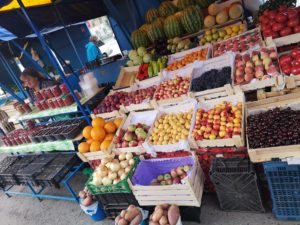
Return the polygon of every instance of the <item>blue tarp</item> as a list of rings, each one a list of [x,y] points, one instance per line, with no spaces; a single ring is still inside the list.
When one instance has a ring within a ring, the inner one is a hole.
[[[9,41],[17,38],[16,36],[4,28],[0,26],[0,40],[5,41]]]

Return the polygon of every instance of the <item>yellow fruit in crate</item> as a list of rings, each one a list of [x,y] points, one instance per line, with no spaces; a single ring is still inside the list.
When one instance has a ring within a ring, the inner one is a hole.
[[[86,142],[90,144],[94,141],[92,138],[90,140],[89,138]]]
[[[205,38],[201,38],[200,42],[203,46],[206,42],[206,39]]]
[[[241,30],[245,30],[245,25],[243,23],[239,25],[239,29]]]
[[[104,129],[99,127],[94,127],[91,131],[91,137],[96,141],[102,141],[105,137],[106,133]]]
[[[204,26],[208,28],[214,26],[216,22],[215,19],[215,17],[210,15],[209,15],[205,17],[204,22]]]
[[[225,41],[227,39],[230,38],[230,35],[226,35],[224,38]]]
[[[94,128],[91,126],[87,126],[83,129],[82,133],[83,137],[87,138],[85,139],[90,139],[91,137],[91,130]]]
[[[231,37],[233,37],[237,35],[236,31],[235,33],[234,31],[231,35]]]
[[[103,118],[99,117],[98,117],[92,120],[92,126],[95,127],[104,127],[105,123],[105,120]]]
[[[211,30],[212,34],[213,34],[217,32],[217,30],[218,29],[214,28]]]
[[[90,152],[93,152],[100,151],[101,142],[97,141],[93,141],[90,146]]]
[[[206,32],[205,30],[205,35],[211,35],[212,34],[211,30],[207,30]]]
[[[225,38],[226,32],[227,31],[222,30],[220,30],[219,33],[219,37],[223,38],[224,36]]]
[[[219,37],[218,33],[214,33],[212,37],[214,40],[217,40]]]
[[[86,142],[81,142],[78,146],[78,151],[81,153],[86,153],[90,151],[90,144],[89,144]]]
[[[245,31],[240,30],[238,33],[239,34],[241,34]]]
[[[104,126],[105,132],[108,133],[113,133],[117,130],[117,126],[112,122],[107,122]]]
[[[207,42],[211,42],[212,38],[212,36],[210,35],[206,35],[205,38]]]
[[[114,134],[110,133],[108,135],[107,133],[104,139],[104,141],[108,140],[106,141],[112,141],[114,136]]]
[[[220,9],[220,8],[219,4],[213,3],[209,5],[208,10],[209,15],[215,16],[219,13]]]
[[[233,32],[232,31],[231,27],[225,27],[225,30],[228,36],[229,35]]]
[[[103,151],[107,151],[109,148],[111,143],[112,142],[108,140],[104,140],[101,144],[100,148],[102,152]]]
[[[239,30],[239,26],[237,25],[233,25],[232,27],[232,31],[237,33]]]
[[[117,118],[113,121],[117,128],[119,128],[122,122],[122,118]]]

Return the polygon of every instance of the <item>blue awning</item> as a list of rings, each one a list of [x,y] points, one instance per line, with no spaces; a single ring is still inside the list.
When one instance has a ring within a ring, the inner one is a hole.
[[[4,28],[0,26],[0,40],[5,41],[9,41],[17,38],[14,34]]]

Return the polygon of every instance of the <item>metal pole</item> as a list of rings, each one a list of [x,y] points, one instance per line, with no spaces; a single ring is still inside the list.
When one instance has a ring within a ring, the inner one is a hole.
[[[26,99],[28,96],[28,95],[25,90],[24,90],[22,85],[20,81],[16,75],[14,73],[7,62],[6,62],[5,58],[2,53],[1,51],[0,53],[0,58],[3,65],[6,70],[17,86],[24,96]]]
[[[76,96],[76,95],[72,89],[59,64],[55,58],[53,54],[50,50],[43,37],[38,30],[38,29],[29,16],[22,1],[23,0],[17,0],[26,19],[28,23],[31,27],[37,36],[40,42],[49,58],[61,77],[63,81],[66,85],[70,92],[73,98],[77,104],[80,110],[88,123],[91,124],[91,121],[88,114],[86,112],[80,102]]]
[[[13,39],[12,42],[16,48],[17,47],[32,63],[39,69],[40,69],[45,76],[50,79],[53,80],[53,78],[48,74],[46,70],[42,67],[34,60],[33,59],[31,55],[23,48],[15,41]]]
[[[55,5],[55,9],[58,15],[58,16],[64,27],[64,30],[71,45],[77,57],[79,62],[80,62],[82,68],[83,66],[84,68],[84,65],[77,50],[76,49],[76,48],[72,39],[68,31],[67,27],[66,27],[62,17],[59,11]]]
[[[13,90],[12,90],[8,87],[0,82],[0,87],[5,91],[8,93],[19,102],[23,104],[24,103],[23,99],[22,99],[13,92]]]

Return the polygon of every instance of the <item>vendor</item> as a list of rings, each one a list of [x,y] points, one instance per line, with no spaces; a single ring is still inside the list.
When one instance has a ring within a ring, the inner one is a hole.
[[[24,87],[28,92],[32,98],[33,99],[35,99],[35,97],[34,93],[44,88],[50,87],[58,83],[55,82],[57,81],[51,80],[50,80],[46,78],[36,70],[32,68],[26,68],[21,74],[20,79],[22,82]]]
[[[85,46],[87,54],[87,61],[90,62],[94,60],[99,57],[101,57],[102,54],[98,46],[99,45],[104,44],[100,41],[99,41],[97,36],[94,36],[92,35],[89,40],[89,43]]]

